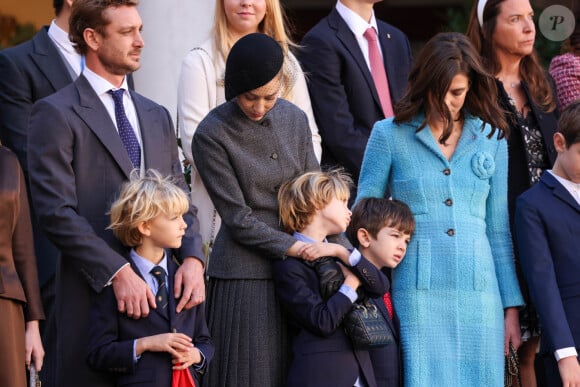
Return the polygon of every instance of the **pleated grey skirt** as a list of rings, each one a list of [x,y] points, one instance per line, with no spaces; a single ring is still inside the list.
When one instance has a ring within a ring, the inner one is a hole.
[[[286,321],[276,297],[272,280],[235,280],[210,278],[208,285],[208,293],[206,305],[206,313],[210,332],[215,348],[215,354],[203,381],[204,387],[271,387],[284,386],[291,353]]]

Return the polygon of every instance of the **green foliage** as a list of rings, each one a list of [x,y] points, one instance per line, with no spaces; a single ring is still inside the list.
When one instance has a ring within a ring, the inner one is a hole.
[[[0,49],[1,49],[17,45],[31,39],[35,35],[37,31],[34,25],[30,23],[23,24],[17,24],[12,35],[8,37],[3,37],[0,40]]]

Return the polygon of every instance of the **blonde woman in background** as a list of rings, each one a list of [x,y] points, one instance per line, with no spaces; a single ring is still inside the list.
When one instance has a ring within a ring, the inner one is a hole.
[[[182,140],[183,150],[186,158],[192,165],[191,181],[192,201],[197,207],[205,253],[209,256],[208,249],[212,244],[222,222],[211,200],[194,164],[191,149],[192,138],[200,121],[215,107],[225,102],[224,86],[225,61],[232,46],[242,37],[251,33],[260,32],[270,36],[282,46],[285,54],[282,83],[281,97],[295,104],[307,114],[315,155],[320,161],[321,153],[321,140],[314,118],[305,78],[298,62],[290,50],[294,44],[285,30],[283,10],[279,0],[217,0],[212,37],[189,52],[183,60],[178,90],[178,129]]]

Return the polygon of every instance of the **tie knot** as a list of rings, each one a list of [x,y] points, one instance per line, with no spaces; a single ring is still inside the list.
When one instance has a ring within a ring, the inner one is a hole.
[[[110,94],[111,94],[115,102],[116,103],[122,101],[124,91],[126,91],[122,88],[115,90],[112,89],[107,92]]]
[[[367,40],[368,41],[377,41],[377,35],[375,30],[373,27],[369,27],[364,33],[363,35]]]
[[[167,275],[164,268],[160,266],[155,266],[150,272],[158,281],[160,284],[164,282],[166,278]]]

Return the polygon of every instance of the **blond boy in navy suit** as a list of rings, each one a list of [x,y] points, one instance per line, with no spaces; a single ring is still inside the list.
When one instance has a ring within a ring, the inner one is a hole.
[[[179,248],[187,226],[183,218],[189,207],[189,200],[184,191],[154,170],[149,170],[146,176],[140,179],[137,173],[123,188],[119,197],[111,206],[111,229],[123,245],[131,247],[128,260],[133,268],[146,282],[156,296],[157,307],[149,316],[136,320],[116,310],[116,300],[110,287],[100,294],[94,294],[90,312],[88,363],[94,370],[114,375],[116,386],[139,382],[141,386],[170,387],[172,383],[172,369],[188,369],[199,385],[201,376],[205,371],[214,351],[206,323],[203,303],[191,309],[176,313],[173,289],[173,279],[177,266],[168,251]]]

